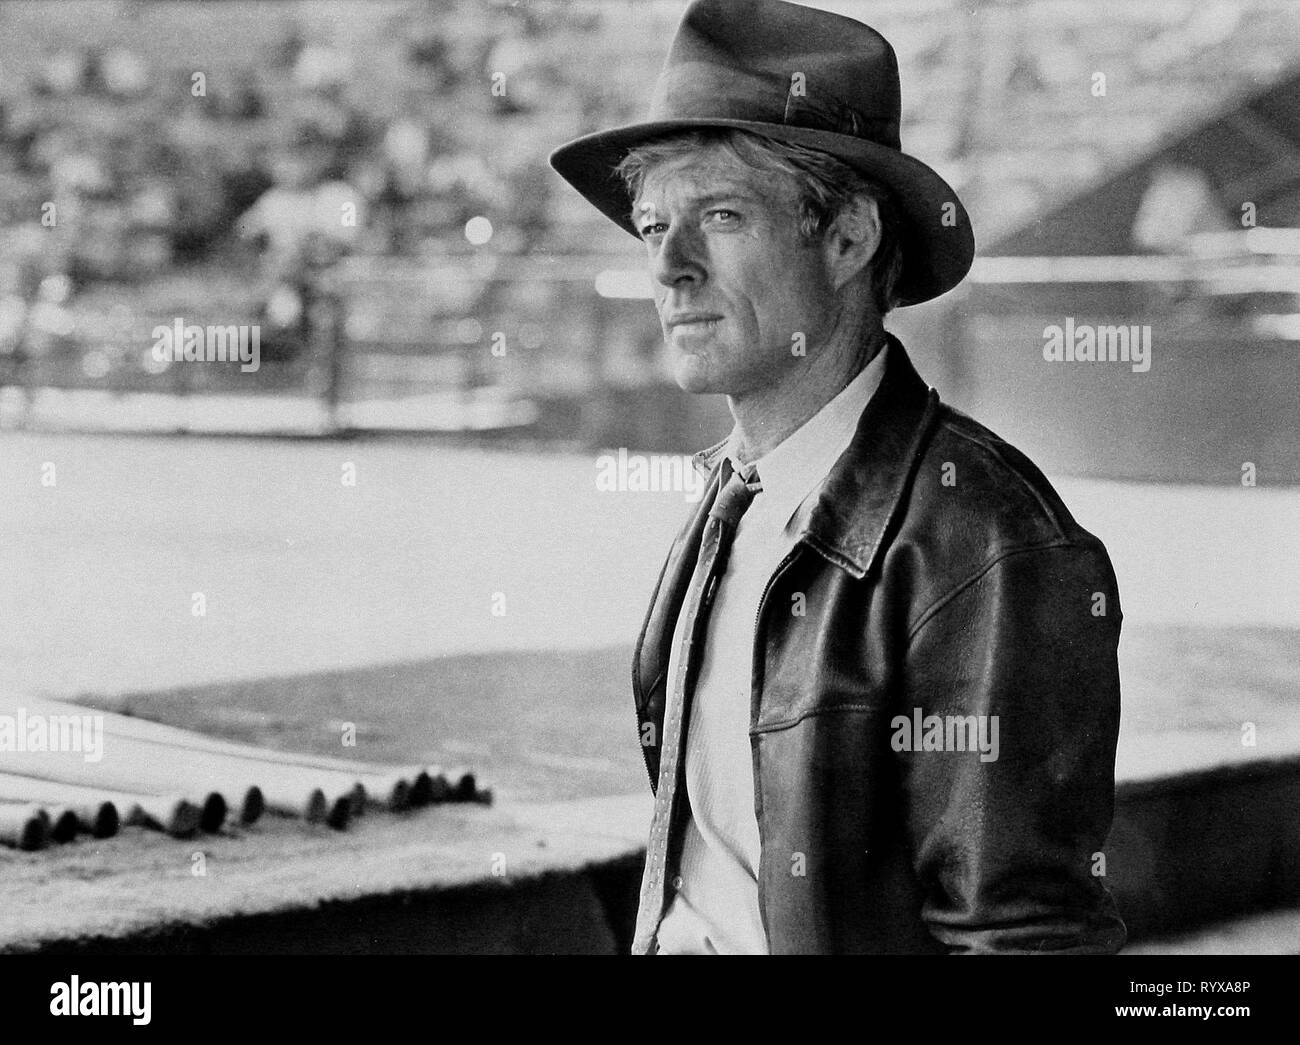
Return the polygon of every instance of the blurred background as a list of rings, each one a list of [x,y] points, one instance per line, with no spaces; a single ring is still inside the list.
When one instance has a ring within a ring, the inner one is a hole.
[[[0,288],[0,424],[174,429],[483,431],[578,444],[685,450],[709,441],[726,419],[721,403],[684,397],[669,385],[636,247],[548,171],[545,154],[570,136],[640,118],[681,3],[122,3],[17,3],[0,9],[0,219],[5,223]],[[1300,276],[1300,19],[1286,0],[1201,3],[913,2],[825,5],[868,17],[895,45],[903,72],[904,146],[936,166],[964,196],[976,229],[982,259],[962,291],[893,319],[931,383],[1049,466],[1106,476],[1236,483],[1242,461],[1265,456],[1270,479],[1300,479],[1294,370]],[[1155,366],[1140,377],[1116,367],[1037,367],[1043,326],[1074,319],[1152,326]],[[259,323],[263,369],[171,366],[150,354],[153,327],[178,315],[193,323]]]
[[[32,2],[0,4],[0,686],[132,712],[267,745],[330,751],[342,721],[357,723],[367,758],[473,762],[507,800],[614,795],[644,790],[627,684],[629,654],[666,547],[690,507],[681,492],[598,491],[597,462],[609,450],[682,454],[715,442],[730,428],[725,401],[682,394],[669,379],[640,248],[549,171],[547,153],[575,135],[639,119],[684,3],[648,1]],[[887,318],[939,393],[1033,457],[1114,558],[1124,608],[1122,782],[1300,756],[1300,489],[1300,8],[1291,0],[875,0],[821,5],[875,25],[897,49],[902,79],[904,148],[935,166],[960,193],[973,219],[979,255],[968,281],[942,299]],[[1118,822],[1119,871],[1139,934],[1300,900],[1293,789],[1282,805],[1230,796],[1236,841],[1155,838],[1168,824],[1200,822],[1169,807]],[[1151,327],[1151,367],[1043,361],[1044,329],[1065,323]],[[184,324],[260,327],[261,368],[157,360],[154,329]],[[1243,811],[1293,835],[1285,846],[1242,824]],[[1258,746],[1242,747],[1243,722],[1258,728]]]

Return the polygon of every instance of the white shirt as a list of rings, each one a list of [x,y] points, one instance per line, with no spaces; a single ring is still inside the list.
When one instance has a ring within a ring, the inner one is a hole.
[[[660,953],[767,953],[767,945],[758,906],[759,831],[754,806],[754,780],[750,737],[752,657],[759,604],[766,584],[798,539],[823,481],[852,440],[863,411],[880,384],[887,349],[879,351],[868,366],[814,416],[754,464],[763,487],[738,524],[727,568],[716,592],[703,647],[685,745],[685,777],[691,812],[683,843],[679,883],[658,929]],[[682,621],[679,616],[669,663],[668,680],[676,680]],[[736,470],[746,474],[747,466],[736,458],[737,438],[734,430],[724,449]],[[667,700],[680,702],[683,694],[669,691]]]

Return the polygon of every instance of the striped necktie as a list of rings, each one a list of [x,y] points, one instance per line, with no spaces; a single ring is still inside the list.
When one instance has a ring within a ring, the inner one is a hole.
[[[732,469],[729,459],[724,459],[719,481],[721,491],[710,511],[701,540],[700,553],[683,606],[682,639],[676,663],[676,675],[667,697],[656,797],[641,888],[636,931],[632,948],[634,954],[650,953],[667,903],[669,888],[678,888],[674,864],[680,855],[680,839],[669,837],[676,810],[676,797],[683,780],[683,723],[689,720],[689,708],[705,640],[708,617],[720,579],[724,574],[739,520],[762,488],[755,471],[748,481]]]

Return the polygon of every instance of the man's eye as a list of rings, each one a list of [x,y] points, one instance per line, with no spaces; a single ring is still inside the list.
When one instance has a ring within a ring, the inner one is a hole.
[[[733,224],[740,219],[739,213],[726,209],[716,209],[709,212],[710,217],[714,219],[715,223],[726,224]]]
[[[656,235],[661,235],[666,226],[664,223],[654,223],[645,225],[640,228],[640,235],[644,238]]]

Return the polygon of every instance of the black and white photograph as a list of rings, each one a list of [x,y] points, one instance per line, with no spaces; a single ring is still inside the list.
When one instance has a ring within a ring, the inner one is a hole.
[[[166,978],[195,967],[249,980],[267,955],[290,980],[311,956],[340,977],[425,976],[434,958],[682,955],[863,956],[887,977],[964,976],[939,956],[1094,956],[1070,987],[1030,961],[974,963],[994,999],[1018,977],[1091,1004],[1058,1019],[1255,1021],[1271,1014],[1246,958],[1293,981],[1300,948],[1300,1],[1286,0],[9,0],[0,4],[0,952],[36,986],[6,989],[39,1015],[172,1027]]]

